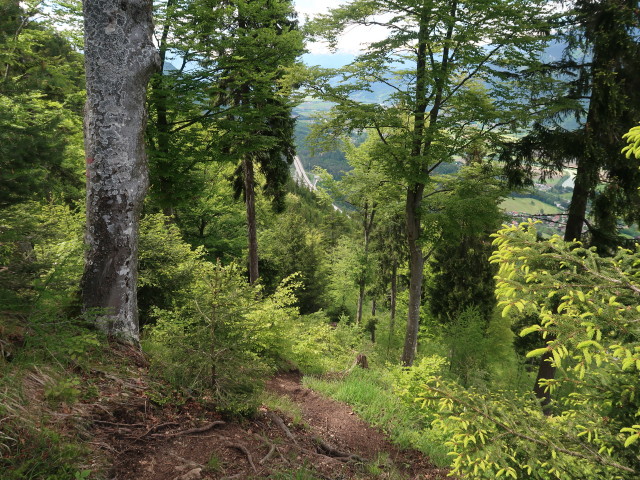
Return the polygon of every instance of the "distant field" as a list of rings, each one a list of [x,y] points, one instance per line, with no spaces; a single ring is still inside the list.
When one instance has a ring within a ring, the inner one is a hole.
[[[542,213],[547,214],[552,214],[561,213],[562,210],[554,206],[542,202],[536,199],[528,198],[507,198],[500,206],[506,211],[513,211],[531,214],[538,214]]]
[[[321,112],[325,112],[331,109],[335,104],[331,102],[319,100],[314,99],[306,101],[300,104],[294,108],[294,114],[299,115],[305,115],[309,116]]]

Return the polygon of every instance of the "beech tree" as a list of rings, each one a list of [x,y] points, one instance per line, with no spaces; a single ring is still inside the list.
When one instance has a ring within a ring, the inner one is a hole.
[[[85,141],[87,186],[86,241],[87,247],[82,285],[83,308],[96,313],[98,328],[126,343],[138,344],[137,280],[138,227],[140,213],[148,184],[144,136],[146,117],[145,105],[147,84],[153,72],[158,68],[159,56],[152,42],[152,2],[148,0],[85,0],[83,6],[85,37],[85,58],[87,97],[85,112]]]
[[[383,26],[389,32],[386,38],[365,46],[365,51],[351,64],[339,71],[316,69],[312,88],[318,96],[337,104],[330,113],[330,118],[319,127],[323,135],[344,135],[345,131],[368,131],[380,139],[378,156],[387,160],[387,175],[405,183],[405,215],[410,271],[408,320],[402,363],[411,366],[416,354],[424,268],[423,199],[439,192],[438,184],[430,178],[437,167],[461,154],[481,139],[492,142],[506,125],[516,129],[538,105],[526,98],[525,78],[518,74],[536,64],[540,49],[545,39],[545,14],[543,2],[536,0],[505,0],[497,2],[447,0],[443,2],[428,0],[354,0],[313,21],[309,28],[311,33],[335,46],[339,35],[352,25]],[[368,103],[354,94],[376,85],[386,85],[388,93],[382,102]]]

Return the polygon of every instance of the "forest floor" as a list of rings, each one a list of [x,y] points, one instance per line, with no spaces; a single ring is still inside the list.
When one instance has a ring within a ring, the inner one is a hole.
[[[324,479],[341,480],[354,479],[425,480],[445,479],[447,471],[433,466],[421,452],[399,449],[390,443],[383,434],[358,418],[348,405],[331,400],[303,386],[300,374],[295,372],[279,374],[267,382],[267,395],[289,398],[288,402],[297,408],[301,418],[295,419],[286,412],[262,406],[255,418],[241,421],[225,421],[192,399],[179,407],[154,405],[148,398],[144,368],[139,368],[139,378],[115,381],[107,377],[100,387],[100,401],[82,409],[87,436],[94,451],[92,469],[106,470],[109,480],[153,480],[290,479],[303,480]]]

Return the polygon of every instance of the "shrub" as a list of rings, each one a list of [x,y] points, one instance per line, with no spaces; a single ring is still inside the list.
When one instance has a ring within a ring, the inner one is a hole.
[[[539,243],[533,221],[518,226],[506,227],[497,233],[494,243],[497,249],[491,260],[499,265],[497,294],[502,315],[540,320],[523,329],[521,335],[539,335],[539,346],[528,353],[531,358],[548,353],[557,372],[556,378],[543,384],[555,397],[551,415],[545,416],[533,396],[507,391],[486,391],[464,388],[439,376],[431,376],[418,382],[410,392],[428,415],[435,415],[434,425],[449,437],[446,443],[452,457],[452,473],[467,478],[498,478],[502,477],[542,479],[610,478],[623,479],[638,478],[640,426],[637,419],[640,408],[640,400],[636,393],[640,388],[640,328],[637,320],[640,266],[640,251],[619,250],[614,258],[602,258],[592,249],[584,248],[579,242],[567,243],[556,237]]]

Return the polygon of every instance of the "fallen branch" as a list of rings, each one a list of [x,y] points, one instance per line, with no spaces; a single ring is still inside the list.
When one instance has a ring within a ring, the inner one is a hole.
[[[162,434],[153,434],[150,436],[157,437],[173,437],[186,435],[195,434],[206,432],[214,428],[219,425],[223,425],[227,422],[221,421],[215,421],[211,423],[202,427],[198,427],[185,430],[179,432]]]
[[[294,444],[297,444],[295,437],[293,435],[282,419],[276,414],[268,410],[267,415],[285,434]]]
[[[226,447],[234,448],[244,453],[247,458],[250,465],[255,473],[259,473],[253,461],[253,459],[250,453],[246,447],[240,444],[235,444],[229,443]]]

